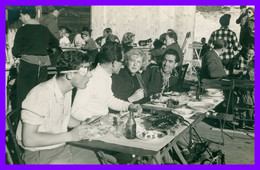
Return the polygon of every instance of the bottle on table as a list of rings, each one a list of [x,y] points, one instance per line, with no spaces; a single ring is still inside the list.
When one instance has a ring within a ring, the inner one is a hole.
[[[129,113],[128,121],[127,119],[125,130],[125,137],[128,139],[132,139],[136,138],[136,123],[134,119],[134,113],[135,112],[131,111]]]

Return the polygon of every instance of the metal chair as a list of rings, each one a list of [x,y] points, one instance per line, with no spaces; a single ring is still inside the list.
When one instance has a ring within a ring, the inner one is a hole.
[[[233,122],[234,120],[234,116],[232,107],[233,97],[233,93],[234,85],[233,80],[229,80],[211,79],[202,79],[200,86],[200,88],[204,89],[208,89],[210,88],[222,90],[224,91],[225,98],[227,99],[227,105],[225,111],[226,112],[219,112],[215,118],[219,119],[220,126],[222,139],[222,143],[224,146],[224,133],[223,129],[225,128],[225,123],[226,121]],[[235,126],[233,123],[233,130],[235,130]],[[234,132],[233,135],[232,140],[234,137]],[[226,134],[227,135],[229,136],[230,135]]]
[[[179,89],[183,89],[183,85],[185,77],[189,64],[188,62],[187,64],[183,64],[185,65],[180,66],[178,74],[178,87]]]
[[[254,81],[250,80],[234,80],[234,90],[239,92],[239,91],[244,93],[244,95],[250,95],[246,98],[249,100],[251,100],[249,105],[248,103],[244,101],[243,103],[234,103],[234,110],[238,111],[246,111],[254,113],[254,90],[255,86]],[[252,117],[248,118],[242,118],[241,114],[240,116],[239,114],[240,118],[239,117],[238,121],[247,122],[254,122],[254,119]]]
[[[8,150],[10,154],[11,159],[12,157],[12,162],[10,162],[8,163],[15,164],[25,164],[22,158],[23,149],[18,145],[16,138],[16,132],[17,128],[21,115],[21,109],[16,109],[7,114],[6,118],[6,122],[9,129],[6,133],[6,143]]]

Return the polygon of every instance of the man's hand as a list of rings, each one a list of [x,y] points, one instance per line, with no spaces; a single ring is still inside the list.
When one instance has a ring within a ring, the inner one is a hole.
[[[89,126],[87,125],[80,125],[72,129],[69,133],[71,141],[78,141],[84,139],[86,135],[88,132]]]
[[[143,98],[144,98],[144,90],[143,89],[139,89],[135,91],[134,94],[131,95],[128,99],[128,101],[132,103],[133,102],[138,101]]]
[[[142,108],[140,104],[130,104],[128,108],[129,111],[137,112],[138,113],[142,113]]]

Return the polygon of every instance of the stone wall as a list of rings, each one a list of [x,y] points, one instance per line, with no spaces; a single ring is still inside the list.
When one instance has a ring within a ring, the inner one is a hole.
[[[182,46],[186,33],[190,31],[191,33],[191,37],[188,41],[186,47],[185,59],[190,60],[192,56],[192,52],[191,49],[188,49],[188,44],[192,43],[194,37],[195,19],[196,6],[91,6],[91,26],[93,30],[92,37],[95,38],[101,36],[104,28],[108,27],[112,28],[114,34],[118,35],[119,38],[122,39],[123,34],[127,32],[132,32],[136,34],[135,39],[136,43],[140,40],[151,38],[154,40],[159,37],[162,33],[166,32],[169,28],[173,29],[177,32],[180,46]]]

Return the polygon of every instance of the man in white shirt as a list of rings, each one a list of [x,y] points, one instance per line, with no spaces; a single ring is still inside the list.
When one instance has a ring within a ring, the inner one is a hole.
[[[120,44],[115,42],[102,46],[102,47],[98,56],[98,62],[96,68],[91,71],[92,77],[87,87],[88,88],[78,90],[76,95],[74,101],[72,108],[72,116],[77,119],[82,121],[88,118],[108,114],[108,108],[119,111],[128,111],[128,109],[134,108],[138,110],[142,110],[141,109],[140,105],[135,105],[125,101],[115,98],[111,88],[112,82],[111,76],[114,72],[114,74],[118,74],[122,66],[122,62],[123,62]]]
[[[64,143],[71,141],[78,141],[85,138],[85,134],[87,133],[87,125],[81,125],[81,122],[71,117],[71,90],[76,87],[76,88],[81,89],[86,88],[89,79],[92,75],[88,70],[89,65],[88,58],[82,52],[76,51],[65,51],[60,58],[57,64],[57,75],[50,80],[40,84],[31,90],[22,104],[21,118],[17,130],[17,141],[25,150],[23,158],[26,164],[98,164],[100,163],[94,152],[90,150],[77,148]],[[66,130],[69,128],[74,128],[70,131]]]

